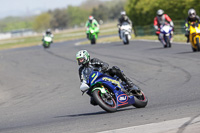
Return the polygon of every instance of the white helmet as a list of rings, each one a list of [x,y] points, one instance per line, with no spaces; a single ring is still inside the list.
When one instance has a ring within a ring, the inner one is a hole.
[[[90,56],[88,52],[86,51],[88,50],[81,50],[77,52],[76,57],[77,60],[79,65],[83,65],[82,64],[84,65],[88,63],[89,63],[90,59]]]
[[[124,12],[123,10],[121,13],[121,16],[125,16],[126,14],[125,10]]]
[[[189,9],[188,12],[188,16],[191,18],[195,18],[196,16],[196,11],[193,9]]]
[[[165,12],[161,9],[160,8],[157,12],[157,13],[158,16],[162,16],[164,13]]]

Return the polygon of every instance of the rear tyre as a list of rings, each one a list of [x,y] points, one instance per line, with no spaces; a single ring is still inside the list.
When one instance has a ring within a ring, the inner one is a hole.
[[[139,108],[143,108],[147,105],[148,101],[147,97],[145,96],[142,90],[141,90],[135,94],[134,95],[135,103],[133,105],[134,107]]]
[[[93,95],[93,97],[95,101],[100,107],[106,111],[112,113],[110,112],[115,112],[117,109],[117,107],[115,99],[113,97],[109,98],[106,97],[104,93],[103,95],[100,90],[95,90],[92,95]]]

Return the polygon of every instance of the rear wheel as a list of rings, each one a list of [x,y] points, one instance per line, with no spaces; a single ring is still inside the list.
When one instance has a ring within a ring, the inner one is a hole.
[[[115,112],[117,109],[116,101],[115,100],[112,96],[109,97],[104,94],[102,94],[100,90],[95,90],[93,93],[93,97],[96,103],[103,109],[108,112]]]
[[[139,90],[135,92],[134,95],[135,103],[133,105],[134,107],[139,108],[143,108],[147,105],[148,101],[147,97],[145,96],[142,90]]]

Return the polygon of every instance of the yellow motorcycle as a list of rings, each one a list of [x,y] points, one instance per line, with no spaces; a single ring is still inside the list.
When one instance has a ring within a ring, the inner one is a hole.
[[[193,52],[200,51],[200,24],[193,22],[190,26],[190,32],[189,37]]]

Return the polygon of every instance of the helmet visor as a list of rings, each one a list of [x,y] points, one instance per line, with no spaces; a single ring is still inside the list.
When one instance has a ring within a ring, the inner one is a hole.
[[[195,18],[196,14],[194,13],[190,13],[190,18]]]

